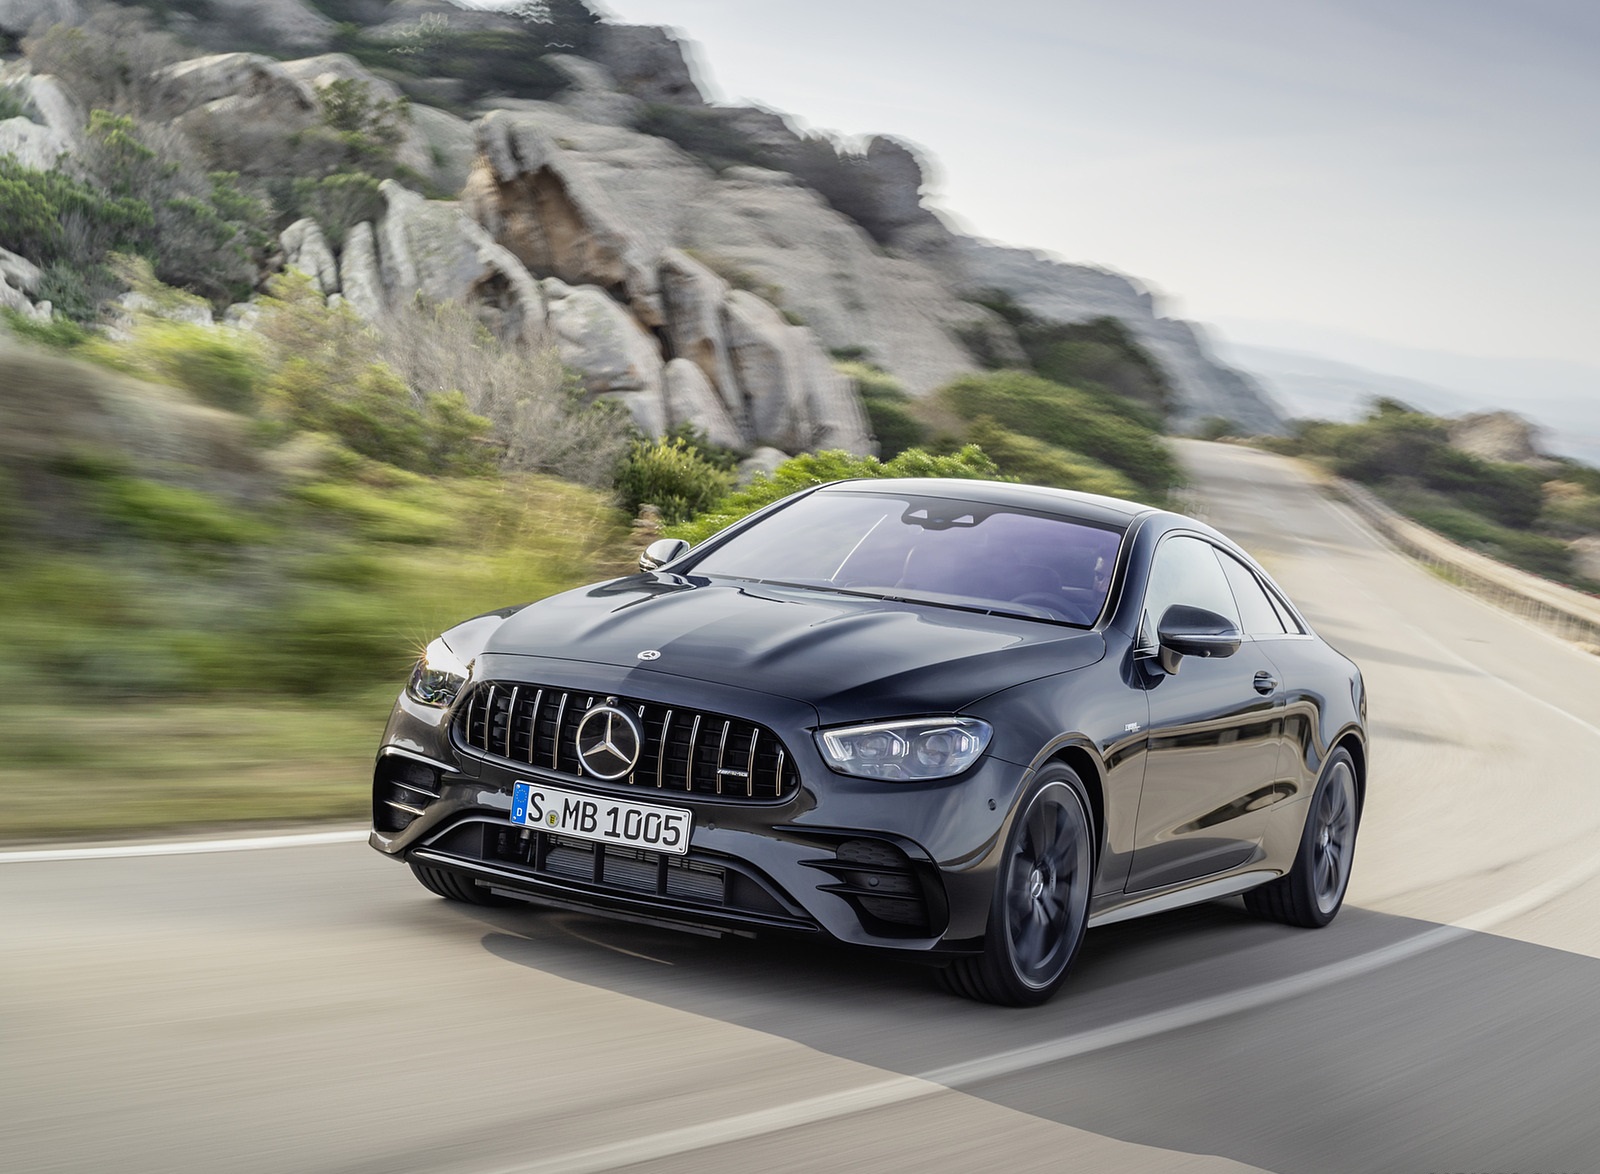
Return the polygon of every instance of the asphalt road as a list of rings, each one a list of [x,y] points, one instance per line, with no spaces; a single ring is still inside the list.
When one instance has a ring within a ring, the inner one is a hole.
[[[479,1174],[628,1167],[669,1171],[794,1169],[1372,1172],[1600,1171],[1600,663],[1474,601],[1390,553],[1348,514],[1319,497],[1287,463],[1240,449],[1185,443],[1203,515],[1255,551],[1326,636],[1364,665],[1374,721],[1371,792],[1348,905],[1331,928],[1313,933],[1257,923],[1231,901],[1091,931],[1073,979],[1052,1004],[1030,1012],[980,1007],[943,995],[927,972],[835,951],[695,938],[563,914],[458,908],[427,895],[405,871],[353,840],[259,850],[61,860],[0,859],[0,1169],[7,1171],[254,1171]]]

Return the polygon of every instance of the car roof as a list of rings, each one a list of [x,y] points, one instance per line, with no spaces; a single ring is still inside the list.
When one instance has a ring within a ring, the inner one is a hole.
[[[911,494],[1040,511],[1082,521],[1125,528],[1138,516],[1158,512],[1153,507],[1117,498],[1068,490],[1015,483],[955,478],[862,478],[828,483],[817,492],[842,492],[861,491]]]

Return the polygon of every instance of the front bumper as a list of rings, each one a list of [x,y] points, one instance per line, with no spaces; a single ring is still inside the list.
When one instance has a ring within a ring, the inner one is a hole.
[[[451,735],[452,713],[416,704],[401,696],[390,719],[375,769],[373,847],[389,855],[456,872],[507,896],[660,924],[725,933],[822,933],[843,943],[934,954],[963,953],[980,948],[1006,823],[1026,770],[990,756],[956,780],[901,785],[841,776],[826,768],[812,741],[815,712],[796,701],[652,673],[646,682],[622,669],[546,661],[514,666],[519,676],[577,690],[638,696],[647,685],[666,703],[698,706],[759,722],[779,735],[793,757],[800,785],[784,799],[760,801],[716,798],[578,778],[462,747]],[[517,781],[542,782],[568,790],[662,802],[694,812],[689,854],[675,857],[576,839],[511,823],[512,792]]]

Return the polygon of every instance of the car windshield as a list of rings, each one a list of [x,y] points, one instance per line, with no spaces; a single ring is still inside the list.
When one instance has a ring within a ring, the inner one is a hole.
[[[1053,620],[1086,626],[1093,623],[1105,601],[1122,531],[1073,519],[1001,505],[904,494],[832,491],[810,495],[718,546],[693,564],[691,573],[795,584]]]

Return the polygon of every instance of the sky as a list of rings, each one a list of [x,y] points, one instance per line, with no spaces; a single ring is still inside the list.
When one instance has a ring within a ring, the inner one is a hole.
[[[1167,312],[1219,325],[1230,338],[1276,346],[1315,337],[1323,354],[1364,343],[1473,356],[1559,360],[1596,367],[1592,396],[1600,404],[1600,8],[1588,0],[1066,0],[599,0],[599,6],[624,22],[673,25],[694,42],[698,74],[715,101],[761,104],[794,115],[802,128],[855,136],[888,133],[923,151],[931,161],[929,201],[969,233],[1132,274],[1163,297]]]

